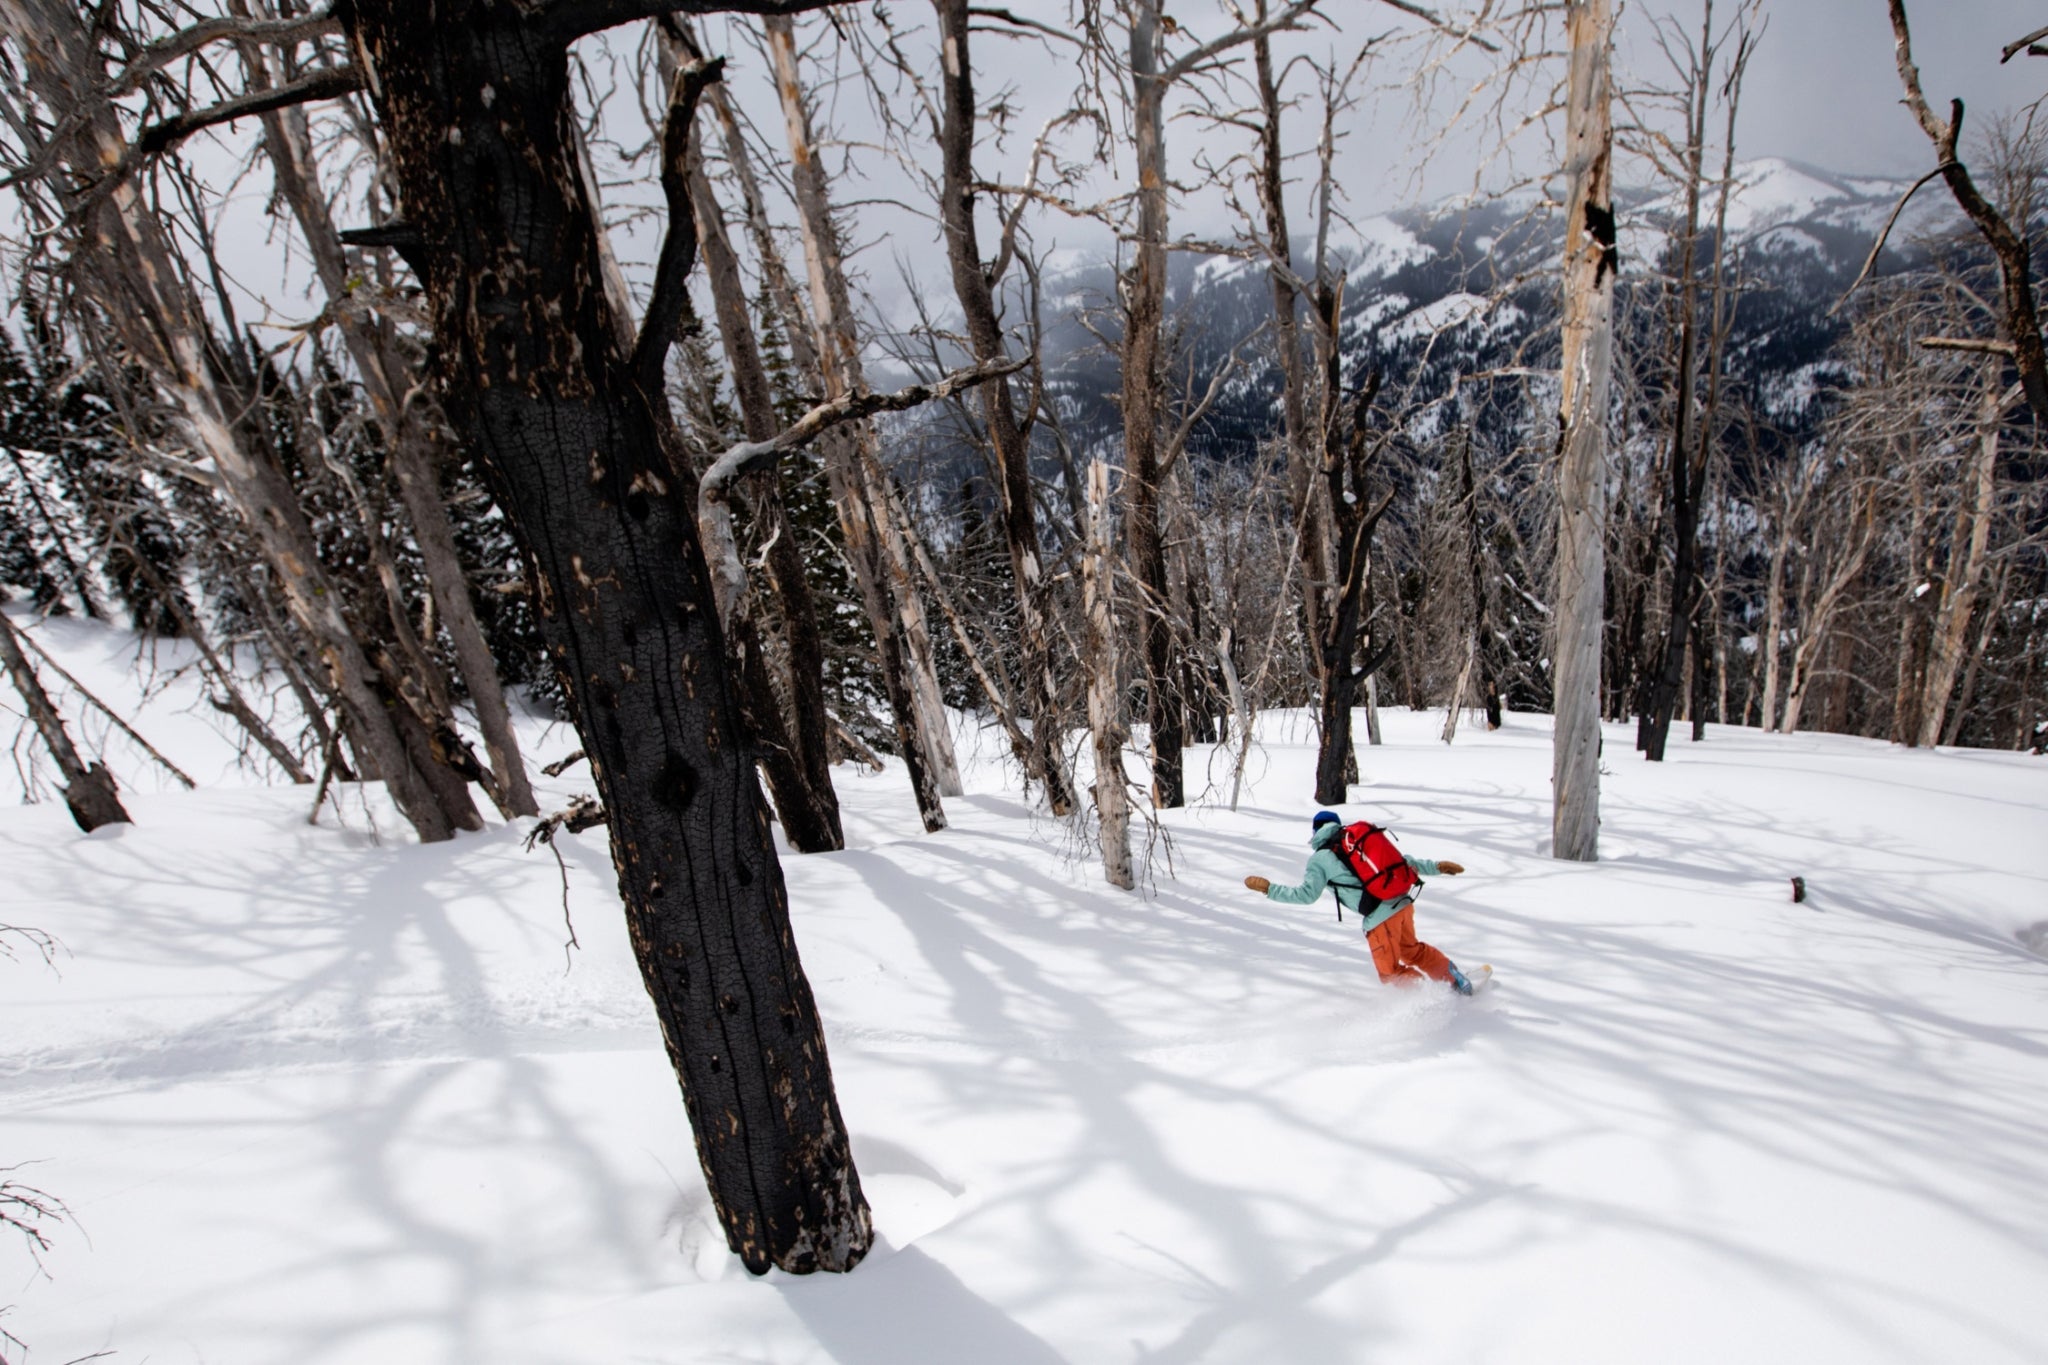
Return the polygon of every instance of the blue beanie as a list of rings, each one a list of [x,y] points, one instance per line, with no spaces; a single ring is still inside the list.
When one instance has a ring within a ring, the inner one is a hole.
[[[1312,818],[1312,842],[1315,833],[1323,826],[1327,824],[1342,824],[1342,817],[1335,812],[1325,809],[1317,812]]]

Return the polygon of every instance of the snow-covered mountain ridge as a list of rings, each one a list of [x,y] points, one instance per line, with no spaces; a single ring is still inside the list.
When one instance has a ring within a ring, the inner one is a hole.
[[[1525,196],[1358,216],[1331,229],[1330,253],[1345,274],[1345,362],[1349,384],[1376,368],[1418,403],[1443,398],[1463,374],[1544,366],[1556,315],[1556,219]],[[1731,355],[1734,376],[1779,409],[1775,415],[1796,427],[1803,401],[1817,390],[1814,372],[1845,323],[1826,314],[1852,280],[1910,179],[1835,174],[1775,157],[1740,164],[1726,219],[1736,274],[1743,287]],[[1273,316],[1268,275],[1254,259],[1174,253],[1169,266],[1169,301],[1185,365],[1198,375],[1211,373]],[[1049,319],[1048,352],[1071,427],[1086,441],[1113,441],[1120,431],[1116,364],[1087,329],[1070,317]],[[1267,341],[1242,348],[1237,376],[1192,444],[1198,455],[1238,460],[1277,432],[1278,371]],[[1683,205],[1678,195],[1637,190],[1621,195],[1618,218],[1624,282],[1640,282],[1665,260]],[[1881,273],[1907,268],[1921,258],[1925,236],[1963,223],[1938,183],[1920,191],[1894,231]],[[1068,258],[1045,279],[1045,297],[1098,312],[1097,326],[1114,333],[1112,263]],[[1313,242],[1301,237],[1294,246],[1296,270],[1309,274]],[[1702,208],[1703,228],[1711,234],[1715,205],[1711,185]]]

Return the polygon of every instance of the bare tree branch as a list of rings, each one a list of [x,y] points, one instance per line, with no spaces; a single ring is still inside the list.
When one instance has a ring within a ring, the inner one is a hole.
[[[659,392],[666,355],[689,308],[688,280],[698,249],[697,229],[689,189],[689,156],[696,109],[705,89],[723,78],[724,58],[691,63],[678,70],[663,131],[660,179],[668,209],[669,223],[657,264],[652,292],[630,365],[648,392]]]
[[[1083,40],[1074,33],[1019,16],[1008,9],[985,7],[970,7],[969,14],[975,18],[994,19],[1018,28],[1027,29],[1049,38],[1079,46],[1083,46]]]
[[[1498,46],[1478,36],[1473,28],[1462,29],[1450,24],[1433,11],[1406,0],[1379,0],[1382,4],[1421,19],[1430,25],[1449,35],[1470,43],[1489,53],[1499,53]]]
[[[1241,26],[1184,54],[1166,67],[1159,75],[1160,83],[1168,85],[1174,83],[1221,54],[1272,33],[1301,28],[1300,20],[1314,9],[1321,0],[1297,0],[1270,19]]]
[[[363,74],[353,66],[321,69],[288,83],[238,96],[208,107],[182,113],[146,127],[138,137],[133,151],[109,177],[117,177],[141,158],[163,152],[197,131],[248,116],[264,113],[312,101],[335,98],[364,88]]]
[[[537,29],[559,41],[566,42],[629,22],[675,14],[740,13],[755,15],[794,15],[826,7],[838,0],[549,0],[539,7],[531,22]]]
[[[170,63],[215,42],[230,41],[290,45],[342,31],[330,7],[309,15],[278,19],[226,17],[209,19],[146,47],[130,61],[106,92],[113,98],[130,93]]]
[[[1897,202],[1877,237],[1859,274],[1829,312],[1828,316],[1833,317],[1873,272],[1890,235],[1910,200],[1923,187],[1946,170],[1947,166],[1946,161],[1927,173],[1914,183]]]
[[[2030,55],[2048,55],[2048,50],[2034,46],[2044,38],[2048,38],[2048,27],[2043,27],[2007,45],[2002,51],[2001,64],[2007,63],[2022,50],[2028,51]]]
[[[1917,339],[1917,344],[1924,349],[2001,355],[2010,358],[2016,357],[2017,349],[2010,341],[1991,339],[1933,337],[1925,337]]]
[[[833,427],[883,412],[900,411],[943,399],[987,381],[1016,373],[1029,365],[1028,357],[964,368],[950,373],[934,384],[913,384],[889,393],[851,393],[810,409],[795,423],[769,440],[741,442],[730,447],[707,468],[700,485],[705,494],[729,487],[734,480],[767,467],[783,453],[803,447]]]

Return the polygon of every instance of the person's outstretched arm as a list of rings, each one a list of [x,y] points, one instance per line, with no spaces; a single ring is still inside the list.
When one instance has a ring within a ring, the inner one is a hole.
[[[1453,876],[1462,874],[1465,870],[1462,864],[1449,860],[1431,860],[1408,856],[1405,860],[1418,876],[1427,878],[1440,875]]]
[[[1309,859],[1300,885],[1287,886],[1270,883],[1263,878],[1247,878],[1247,885],[1256,890],[1262,890],[1269,900],[1285,904],[1308,905],[1316,902],[1327,887],[1331,876],[1329,864],[1331,857],[1326,851],[1319,851]],[[1263,888],[1253,884],[1265,882]]]

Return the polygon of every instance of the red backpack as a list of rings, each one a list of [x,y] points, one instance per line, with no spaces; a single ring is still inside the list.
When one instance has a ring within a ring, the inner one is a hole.
[[[1380,904],[1408,893],[1421,883],[1419,878],[1396,847],[1385,829],[1364,821],[1346,826],[1334,844],[1335,851],[1362,884],[1367,902],[1362,908],[1367,913]],[[1338,919],[1342,919],[1342,903],[1340,898]]]

